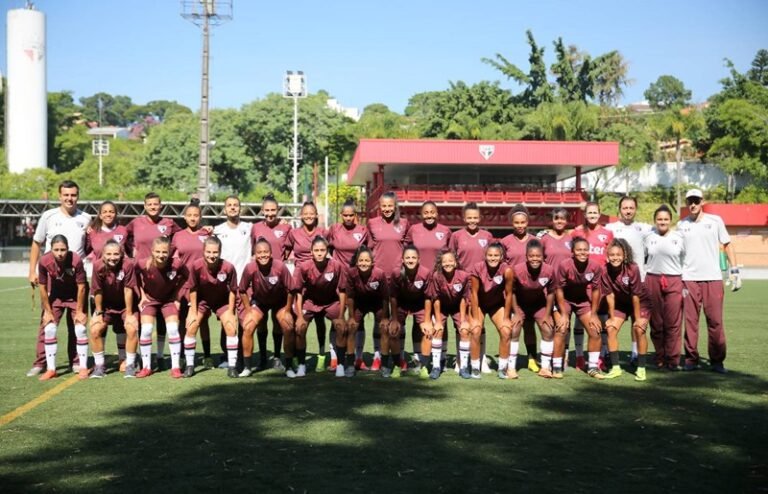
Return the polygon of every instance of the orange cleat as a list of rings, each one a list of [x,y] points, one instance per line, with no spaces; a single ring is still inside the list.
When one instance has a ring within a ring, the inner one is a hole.
[[[357,370],[364,371],[368,371],[369,369],[362,358],[358,358],[355,362],[355,369]]]
[[[137,372],[135,377],[138,378],[144,378],[148,377],[152,375],[152,370],[149,368],[142,368],[141,370]]]
[[[44,381],[52,379],[57,377],[57,374],[55,370],[47,370],[38,378],[40,381]]]
[[[370,369],[373,372],[380,372],[382,363],[381,358],[374,358],[372,365]]]
[[[87,368],[81,368],[78,372],[78,379],[83,380],[88,379],[90,374],[90,370]]]

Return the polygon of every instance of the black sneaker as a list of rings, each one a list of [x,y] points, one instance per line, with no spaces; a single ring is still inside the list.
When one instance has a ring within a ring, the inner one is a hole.
[[[195,374],[194,366],[187,366],[185,369],[184,374],[184,378],[190,378],[194,376]]]
[[[236,368],[234,367],[229,367],[227,373],[228,377],[233,378],[238,378],[239,376],[239,374]]]

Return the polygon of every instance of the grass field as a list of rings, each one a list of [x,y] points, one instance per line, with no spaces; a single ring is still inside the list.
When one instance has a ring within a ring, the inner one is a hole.
[[[562,381],[542,380],[524,369],[518,381],[501,381],[492,376],[466,382],[450,371],[434,382],[408,377],[393,382],[365,372],[352,379],[337,379],[328,373],[291,381],[271,371],[246,379],[228,379],[222,369],[203,372],[188,380],[171,380],[166,371],[145,380],[126,380],[114,373],[105,379],[76,382],[0,428],[0,492],[215,492],[234,489],[261,492],[555,492],[765,492],[768,488],[768,382],[765,378],[765,323],[760,314],[768,295],[768,282],[746,282],[743,291],[726,297],[726,323],[729,348],[727,377],[708,372],[668,373],[649,371],[649,381],[637,384],[629,373],[611,382],[596,382],[571,369]],[[71,373],[45,383],[24,376],[32,361],[38,312],[30,307],[29,291],[21,279],[0,279],[0,417],[8,414],[73,378]],[[625,326],[621,344],[627,350],[629,338]],[[114,337],[110,335],[106,349],[114,353]],[[702,355],[706,355],[706,337],[701,342]],[[496,349],[496,339],[491,337],[489,348]]]

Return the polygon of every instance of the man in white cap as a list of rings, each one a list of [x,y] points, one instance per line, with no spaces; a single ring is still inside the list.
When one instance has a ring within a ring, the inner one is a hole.
[[[703,308],[707,322],[708,332],[708,352],[712,371],[723,374],[727,372],[723,363],[726,356],[726,341],[723,320],[724,287],[719,265],[720,246],[722,245],[731,266],[729,276],[733,292],[740,289],[742,284],[734,250],[731,245],[729,235],[722,220],[719,216],[703,212],[703,192],[698,189],[690,189],[686,195],[686,203],[690,215],[678,222],[677,229],[683,236],[685,253],[682,272],[684,307],[685,333],[684,341],[685,359],[684,370],[694,370],[699,368],[698,338],[700,313]]]

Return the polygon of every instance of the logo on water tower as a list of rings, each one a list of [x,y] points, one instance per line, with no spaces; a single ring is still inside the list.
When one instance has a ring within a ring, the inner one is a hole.
[[[495,145],[482,144],[480,145],[479,146],[479,151],[481,155],[486,161],[491,158],[495,151]]]

